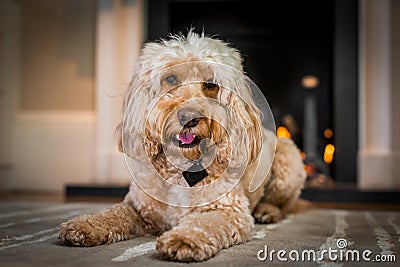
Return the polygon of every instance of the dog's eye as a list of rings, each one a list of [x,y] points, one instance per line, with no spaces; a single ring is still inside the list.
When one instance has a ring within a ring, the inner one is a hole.
[[[171,85],[177,85],[178,83],[178,77],[175,75],[170,75],[165,78],[165,79],[167,82],[168,83]]]
[[[207,89],[212,89],[216,87],[218,85],[214,83],[214,79],[209,79],[204,83],[204,87]]]

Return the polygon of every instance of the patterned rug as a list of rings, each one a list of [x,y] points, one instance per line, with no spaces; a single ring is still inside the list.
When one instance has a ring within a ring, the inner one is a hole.
[[[400,258],[400,212],[390,211],[337,210],[331,209],[313,209],[303,213],[290,216],[278,224],[261,225],[257,224],[254,230],[251,241],[222,251],[215,257],[206,262],[191,264],[199,266],[337,266],[399,266]],[[187,266],[182,263],[167,262],[159,258],[155,250],[155,238],[150,236],[138,238],[105,246],[86,248],[64,246],[57,238],[59,223],[80,214],[95,212],[111,205],[110,203],[74,203],[60,204],[17,202],[1,202],[0,207],[0,266]]]

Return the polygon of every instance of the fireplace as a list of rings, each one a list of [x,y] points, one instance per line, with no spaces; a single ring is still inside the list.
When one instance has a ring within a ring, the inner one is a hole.
[[[207,34],[213,34],[237,48],[243,53],[245,69],[249,76],[260,88],[268,101],[274,114],[278,136],[292,138],[301,149],[309,176],[312,186],[331,187],[333,182],[356,182],[357,123],[357,1],[321,1],[315,0],[286,2],[278,1],[225,1],[221,0],[209,1],[179,1],[149,0],[148,5],[148,40],[155,40],[170,33],[185,32],[191,27],[204,30]]]

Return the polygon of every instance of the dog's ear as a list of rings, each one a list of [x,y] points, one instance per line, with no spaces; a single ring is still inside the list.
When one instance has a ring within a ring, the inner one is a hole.
[[[122,122],[120,122],[117,126],[114,133],[116,141],[117,141],[118,150],[121,152],[123,152],[122,135]]]
[[[124,96],[123,103],[121,120],[116,128],[115,133],[119,150],[132,158],[141,159],[144,152],[144,134],[146,118],[152,97],[150,87],[151,87],[150,74],[149,72],[143,72],[139,63],[136,67],[132,77],[127,91]]]
[[[232,149],[232,158],[231,160],[234,165],[238,166],[244,163],[249,165],[257,158],[262,147],[263,139],[263,129],[261,119],[260,110],[254,102],[249,81],[248,83],[249,78],[242,73],[236,72],[235,79],[231,80],[227,88],[230,88],[227,93],[227,97],[225,97],[229,111],[228,111],[233,144]]]
[[[260,113],[258,109],[254,111],[254,108],[249,105],[246,106],[246,111],[248,114],[249,118],[251,122],[246,128],[246,133],[250,141],[249,146],[248,155],[249,153],[249,164],[251,163],[257,158],[262,147],[262,141],[263,143],[262,136],[262,127],[260,119]]]
[[[248,78],[242,79],[239,74],[235,82],[230,84],[235,85],[233,96],[229,102],[233,112],[231,116],[234,118],[231,131],[233,134],[232,142],[233,146],[232,153],[231,166],[236,166],[241,167],[240,163],[255,164],[255,169],[247,190],[251,193],[257,190],[268,177],[275,153],[275,144],[276,140],[275,131],[270,130],[271,124],[271,119],[273,125],[273,118],[272,114],[268,114],[267,107],[263,106],[263,102],[258,102],[262,97],[261,93],[254,83]]]
[[[245,103],[240,99],[231,105],[232,112],[230,112],[230,121],[232,122],[231,129],[233,143],[232,156],[232,163],[237,166],[238,166],[244,163],[249,164],[253,162],[257,157],[262,147],[262,128],[258,113],[249,104]]]

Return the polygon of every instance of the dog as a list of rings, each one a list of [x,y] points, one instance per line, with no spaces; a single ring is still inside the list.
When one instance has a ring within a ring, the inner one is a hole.
[[[282,219],[297,204],[306,176],[299,150],[292,140],[276,138],[274,132],[265,128],[260,118],[261,111],[254,102],[247,76],[244,72],[240,52],[220,39],[190,30],[187,35],[172,35],[168,38],[145,44],[137,61],[130,84],[123,101],[123,115],[116,131],[120,151],[124,153],[134,177],[128,193],[122,202],[96,214],[79,216],[61,224],[59,236],[66,244],[73,246],[98,246],[149,234],[157,236],[156,249],[161,257],[168,260],[187,262],[208,260],[222,249],[248,241],[255,223],[274,223]]]

